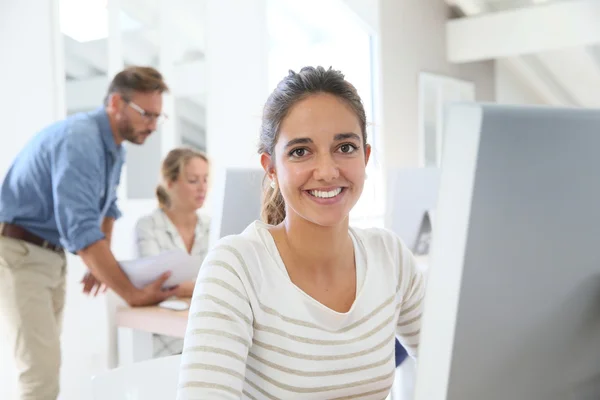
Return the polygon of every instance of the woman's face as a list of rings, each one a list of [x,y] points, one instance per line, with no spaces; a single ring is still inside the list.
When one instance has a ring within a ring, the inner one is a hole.
[[[197,157],[191,159],[186,163],[177,180],[169,184],[169,193],[173,207],[185,211],[192,211],[201,208],[204,203],[206,197],[208,182],[208,163],[201,158]]]
[[[331,94],[314,94],[296,103],[282,122],[273,157],[263,153],[261,159],[262,165],[278,186],[286,203],[286,213],[289,218],[298,216],[318,225],[325,226],[334,226],[346,220],[352,208],[357,202],[362,192],[366,175],[365,170],[371,150],[368,144],[365,150],[359,119],[350,107],[342,100]]]

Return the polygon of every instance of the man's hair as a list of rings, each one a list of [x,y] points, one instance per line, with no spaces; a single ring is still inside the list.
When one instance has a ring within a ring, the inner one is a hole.
[[[113,93],[118,93],[125,98],[130,97],[135,92],[147,93],[158,92],[162,93],[170,91],[168,87],[164,81],[161,73],[154,68],[141,66],[130,66],[115,75],[109,86],[104,102],[106,106],[110,97]]]

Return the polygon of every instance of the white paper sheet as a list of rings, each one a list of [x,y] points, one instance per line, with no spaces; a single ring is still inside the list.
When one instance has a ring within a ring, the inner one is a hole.
[[[154,256],[125,261],[120,261],[121,267],[136,288],[141,288],[151,283],[160,277],[164,272],[171,271],[171,275],[167,281],[163,284],[163,288],[168,288],[190,280],[195,281],[202,262],[202,258],[197,256],[192,256],[181,250],[173,250]]]

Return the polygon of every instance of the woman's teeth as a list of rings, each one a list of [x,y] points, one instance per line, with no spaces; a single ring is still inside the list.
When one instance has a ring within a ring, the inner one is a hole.
[[[341,187],[330,191],[325,191],[313,190],[309,191],[310,194],[315,197],[322,198],[331,198],[336,196],[341,193],[342,189]]]

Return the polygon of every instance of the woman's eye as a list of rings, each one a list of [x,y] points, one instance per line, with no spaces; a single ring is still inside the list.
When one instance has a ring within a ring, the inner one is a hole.
[[[300,148],[298,149],[296,149],[291,152],[291,156],[296,157],[302,157],[306,155],[306,149]]]
[[[355,151],[357,147],[351,144],[342,144],[339,148],[342,153],[351,153]]]

